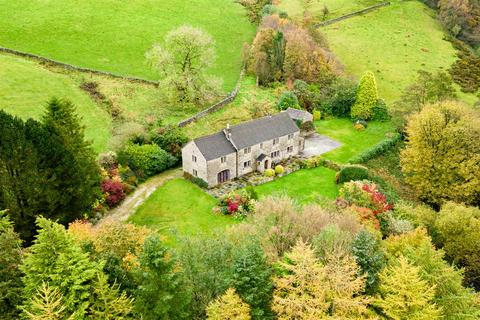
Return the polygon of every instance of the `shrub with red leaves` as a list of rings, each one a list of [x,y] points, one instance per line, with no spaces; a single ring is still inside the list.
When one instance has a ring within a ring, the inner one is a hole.
[[[119,204],[125,197],[124,186],[121,181],[109,179],[103,181],[101,187],[102,187],[102,191],[105,195],[106,201],[109,207],[112,208]]]

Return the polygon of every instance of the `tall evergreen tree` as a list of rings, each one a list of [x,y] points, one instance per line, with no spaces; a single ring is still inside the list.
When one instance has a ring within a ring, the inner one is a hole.
[[[273,283],[272,276],[273,272],[267,263],[265,255],[259,244],[254,242],[247,245],[247,247],[240,250],[235,259],[233,265],[233,274],[232,285],[245,302],[251,306],[252,319],[267,319],[272,317],[271,304],[273,297]]]
[[[47,111],[43,119],[46,128],[58,135],[65,149],[73,155],[73,163],[69,171],[70,175],[68,182],[69,186],[65,186],[64,192],[71,194],[66,210],[74,215],[77,215],[90,209],[100,192],[100,182],[101,178],[98,166],[95,160],[95,154],[91,146],[91,143],[85,140],[84,128],[81,124],[81,120],[76,113],[74,105],[68,101],[54,98],[47,104]]]
[[[18,319],[19,310],[15,307],[21,303],[22,284],[21,279],[22,274],[19,268],[21,262],[22,254],[21,241],[18,234],[14,232],[12,223],[8,217],[2,216],[2,212],[0,212],[0,247],[2,250],[0,257],[0,315],[2,315],[3,319]]]
[[[355,119],[360,118],[364,120],[370,119],[373,115],[373,110],[378,101],[378,94],[376,81],[375,76],[372,72],[368,71],[362,77],[359,84],[357,95],[355,103],[352,107],[351,112],[351,117]]]

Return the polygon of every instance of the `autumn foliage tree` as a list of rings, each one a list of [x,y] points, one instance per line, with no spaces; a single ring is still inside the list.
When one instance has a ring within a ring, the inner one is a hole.
[[[419,276],[420,269],[410,264],[403,256],[399,258],[398,263],[393,263],[381,272],[380,279],[379,295],[374,302],[374,305],[379,308],[384,316],[389,319],[399,320],[406,319],[431,320],[441,318],[441,312],[432,301],[435,288],[431,286]]]
[[[177,102],[188,102],[200,104],[212,98],[212,94],[215,95],[219,85],[218,80],[212,77],[207,74],[207,69],[213,65],[216,57],[213,38],[203,30],[188,25],[184,25],[170,31],[165,37],[164,45],[156,44],[146,53],[147,62],[159,73],[163,85],[172,90],[175,95],[171,97]]]
[[[233,288],[229,288],[224,294],[209,304],[206,311],[207,313],[207,319],[212,320],[251,320],[250,309],[249,305],[242,301],[240,297]]]
[[[355,103],[352,107],[351,112],[351,117],[354,119],[360,118],[364,120],[370,119],[373,115],[373,110],[378,101],[378,95],[377,86],[374,74],[368,70],[362,77],[359,84]]]
[[[478,173],[480,169],[480,117],[477,112],[457,102],[444,102],[433,105],[426,106],[421,112],[411,117],[407,126],[408,139],[405,148],[401,153],[401,160],[402,170],[406,177],[406,182],[414,188],[421,199],[429,203],[438,205],[449,200],[474,204],[480,202],[480,177]]]

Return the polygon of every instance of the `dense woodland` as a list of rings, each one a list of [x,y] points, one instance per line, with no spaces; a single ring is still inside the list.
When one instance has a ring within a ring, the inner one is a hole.
[[[109,213],[148,179],[181,165],[181,147],[192,138],[187,128],[180,128],[153,114],[132,123],[101,91],[96,82],[82,82],[82,86],[98,104],[108,108],[112,120],[125,125],[110,151],[98,154],[85,136],[85,128],[76,105],[67,98],[50,98],[40,119],[25,119],[0,110],[0,314],[2,319],[386,319],[480,319],[480,110],[461,99],[465,93],[480,94],[480,3],[476,0],[422,1],[433,9],[449,40],[457,50],[458,58],[448,70],[416,70],[417,76],[409,86],[399,89],[401,98],[388,104],[378,91],[378,73],[369,70],[356,79],[328,44],[328,40],[316,23],[329,17],[327,5],[319,16],[311,11],[314,1],[301,1],[301,18],[290,17],[274,0],[239,0],[240,5],[257,32],[251,43],[243,44],[242,57],[246,75],[255,80],[255,92],[245,103],[249,120],[293,107],[310,111],[316,120],[305,129],[314,130],[330,119],[346,120],[355,134],[366,132],[378,123],[392,127],[390,133],[352,157],[332,159],[322,156],[297,160],[302,173],[317,169],[333,170],[335,199],[318,197],[308,203],[282,193],[260,196],[257,187],[249,186],[216,200],[215,209],[202,213],[214,220],[229,219],[229,226],[194,235],[178,233],[172,238],[167,230],[113,218]],[[221,79],[209,72],[216,62],[215,39],[204,29],[186,24],[172,29],[145,52],[145,61],[160,81],[156,89],[158,101],[182,109],[200,110],[222,97]],[[188,175],[183,180],[201,193],[206,182]],[[188,199],[180,193],[174,201],[195,203],[187,209],[193,212],[203,199]],[[273,177],[282,175],[285,167],[279,165],[265,173]],[[345,145],[358,143],[361,138],[355,136]],[[260,92],[270,98],[263,100],[255,94]]]

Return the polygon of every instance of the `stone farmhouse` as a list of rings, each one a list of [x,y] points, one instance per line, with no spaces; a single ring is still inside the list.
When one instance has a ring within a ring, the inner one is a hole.
[[[267,169],[272,168],[280,161],[299,154],[304,148],[304,139],[297,124],[299,119],[293,119],[291,114],[295,112],[295,117],[299,116],[301,112],[306,113],[305,117],[309,119],[307,111],[294,112],[290,110],[246,122],[235,126],[228,126],[223,130],[214,134],[198,138],[185,145],[182,150],[183,172],[202,179],[211,187],[255,171],[263,172]]]

